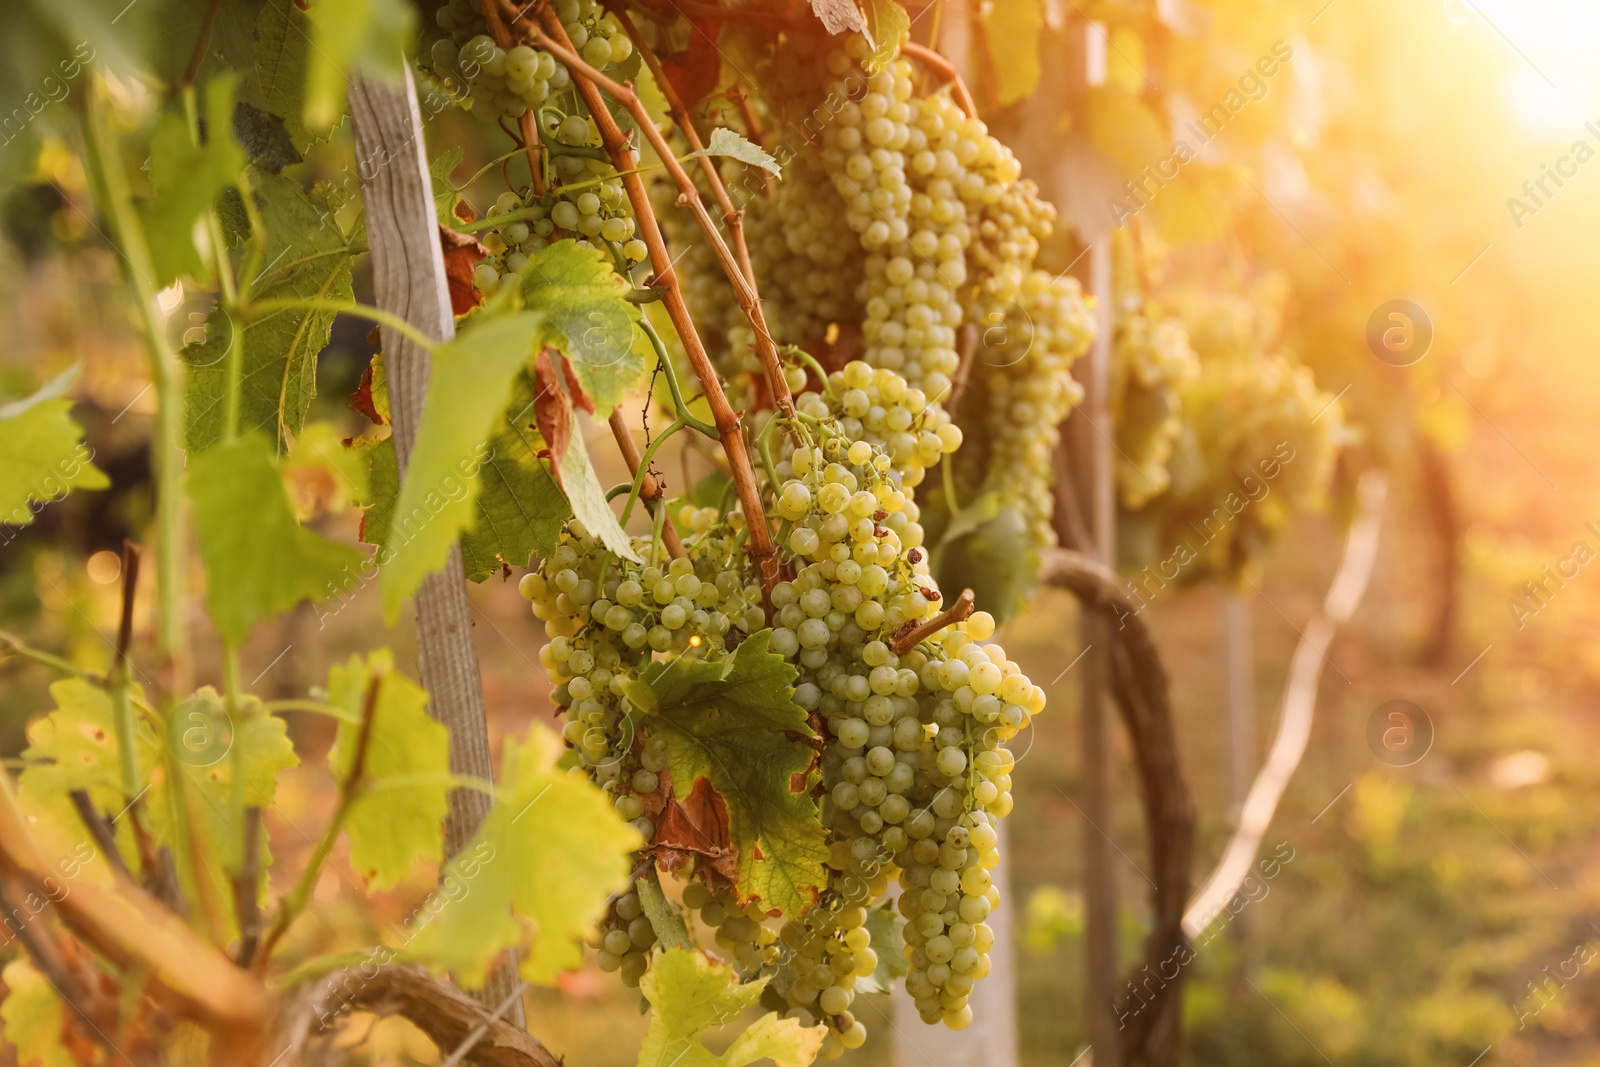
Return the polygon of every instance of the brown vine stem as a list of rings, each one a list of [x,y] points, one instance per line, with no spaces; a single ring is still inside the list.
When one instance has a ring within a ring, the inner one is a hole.
[[[765,321],[760,299],[748,270],[748,252],[743,257],[743,264],[731,251],[701,199],[699,191],[631,86],[620,84],[589,65],[570,46],[570,39],[551,9],[546,7],[543,14],[548,32],[532,31],[535,42],[562,61],[584,89],[585,82],[597,90],[589,104],[597,122],[615,123],[597,89],[603,89],[628,109],[680,190],[680,199],[690,208],[722,266],[756,335],[756,350],[777,409],[784,418],[793,418],[794,406],[776,347]],[[737,215],[713,165],[707,168],[715,190],[719,190],[719,205],[730,218]],[[692,143],[698,140],[690,125],[683,126]],[[743,245],[741,224],[736,240]],[[646,217],[635,205],[636,214],[642,220]]]
[[[766,329],[759,296],[756,292],[756,278],[749,252],[743,224],[744,211],[734,206],[714,160],[710,156],[702,155],[697,158],[701,171],[717,202],[729,231],[740,270],[752,292],[756,314],[762,317],[760,324],[752,316],[760,348],[772,348],[770,365],[765,351],[760,355],[771,379],[771,367],[778,367],[778,379],[782,376],[774,343]],[[683,132],[693,152],[704,151],[705,142],[697,123],[663,68],[657,55],[644,41],[624,7],[619,4],[610,8],[624,31],[634,42],[668,104],[668,113]],[[792,417],[793,405],[784,380],[784,395],[778,404],[785,417]],[[771,177],[762,168],[762,174]]]
[[[903,655],[913,649],[917,644],[948,626],[961,622],[973,614],[975,607],[975,596],[971,588],[966,588],[949,608],[913,629],[890,640],[890,648],[898,655]]]
[[[901,46],[901,55],[920,63],[942,77],[952,88],[952,92],[957,104],[968,118],[977,118],[977,111],[974,102],[962,78],[952,63],[940,53],[926,46],[907,41]]]
[[[612,162],[620,174],[639,223],[640,238],[645,241],[663,303],[673,323],[710,408],[750,532],[749,550],[760,575],[769,616],[771,591],[779,579],[777,552],[754,473],[740,415],[732,409],[696,328],[679,285],[647,191],[640,176],[633,172],[637,156],[600,94],[599,84],[612,86],[629,98],[634,96],[579,59],[570,47],[570,39],[552,9],[546,4],[541,13],[550,35],[539,34],[540,44],[568,64],[576,85],[592,114]],[[646,114],[640,127],[658,133]],[[670,151],[663,151],[664,159],[673,160]]]
[[[608,422],[631,474],[637,475],[641,464],[641,454],[623,417],[620,408],[613,408]],[[641,481],[640,497],[651,514],[661,505],[664,490],[655,477],[647,471]],[[662,526],[662,537],[669,554],[674,558],[685,558],[687,553],[679,535],[670,518]]]

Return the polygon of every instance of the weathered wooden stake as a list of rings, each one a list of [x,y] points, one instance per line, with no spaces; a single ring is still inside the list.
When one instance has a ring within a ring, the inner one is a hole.
[[[455,335],[415,84],[407,66],[402,81],[382,82],[358,76],[351,81],[349,92],[377,306],[404,319],[427,336],[446,341]],[[429,712],[450,730],[450,771],[492,782],[493,775],[480,673],[473,642],[460,545],[454,545],[443,568],[425,577],[414,600],[421,681],[430,694]],[[395,331],[381,330],[398,467],[403,477],[420,422],[429,376],[429,353]],[[453,855],[469,843],[491,805],[491,798],[478,790],[453,791],[445,826],[445,854]],[[517,986],[515,959],[503,961],[477,996],[482,1003],[498,1006]],[[520,1002],[505,1017],[521,1029],[526,1024]]]

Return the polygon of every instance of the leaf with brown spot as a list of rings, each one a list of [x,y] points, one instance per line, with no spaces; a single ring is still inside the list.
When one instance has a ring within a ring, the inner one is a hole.
[[[473,277],[476,266],[489,254],[489,250],[473,236],[450,229],[441,223],[439,229],[445,269],[453,314],[460,316],[482,304],[483,297],[474,284]]]
[[[665,871],[676,872],[688,866],[691,860],[696,861],[696,869],[713,869],[731,885],[737,882],[736,856],[731,846],[729,816],[725,800],[712,786],[707,778],[696,778],[689,796],[681,799],[668,793],[662,797],[661,810],[653,819],[657,828],[654,837],[645,850]],[[664,771],[661,777],[670,790],[670,774]]]
[[[564,390],[548,349],[543,349],[535,359],[535,374],[537,392],[534,402],[535,421],[548,451],[552,472],[558,484],[562,484],[561,464],[572,437],[573,414],[571,401]]]

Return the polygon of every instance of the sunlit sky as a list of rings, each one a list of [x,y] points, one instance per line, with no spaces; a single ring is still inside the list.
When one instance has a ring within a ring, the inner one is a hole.
[[[1512,114],[1531,134],[1556,137],[1580,135],[1585,122],[1600,121],[1600,3],[1595,0],[1443,0],[1446,15],[1466,32],[1481,32],[1499,39],[1508,50],[1516,53],[1514,64],[1508,68],[1506,90]]]

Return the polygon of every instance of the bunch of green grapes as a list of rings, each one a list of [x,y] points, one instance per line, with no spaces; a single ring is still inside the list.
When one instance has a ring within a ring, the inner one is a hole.
[[[604,160],[559,154],[554,157],[557,172],[573,172],[573,176],[551,187],[541,199],[530,199],[513,192],[503,193],[485,214],[489,220],[506,219],[485,232],[480,240],[490,253],[474,270],[474,285],[487,295],[506,284],[520,285],[532,257],[555,241],[570,237],[585,247],[601,247],[628,265],[647,258],[646,244],[636,236],[637,227],[624,187],[613,166]],[[564,118],[552,115],[546,131],[550,145],[591,147],[599,141],[591,118],[575,113]]]
[[[724,885],[713,890],[700,880],[692,880],[684,886],[682,900],[714,933],[714,940],[721,950],[728,954],[742,974],[748,977],[757,974],[761,968],[777,963],[780,953],[776,943],[779,935],[763,923],[767,915],[758,903],[740,905],[734,892]]]
[[[648,841],[656,828],[645,813],[645,797],[659,792],[667,760],[664,738],[635,736],[624,693],[652,653],[721,656],[734,634],[751,632],[765,625],[760,584],[746,578],[742,541],[730,522],[711,525],[692,514],[698,529],[688,538],[693,556],[671,560],[666,566],[642,565],[609,555],[575,519],[566,524],[560,547],[521,580],[520,589],[551,638],[540,652],[541,664],[556,687],[552,697],[568,718],[562,734],[593,778],[612,794],[618,814],[635,825]],[[639,554],[648,559],[652,540],[638,539]]]
[[[1036,184],[1028,178],[1004,185],[1000,198],[983,204],[978,214],[974,240],[968,253],[976,283],[971,298],[982,309],[999,309],[1003,315],[1017,298],[1043,241],[1051,235],[1056,215],[1055,207],[1039,197]],[[973,317],[981,328],[990,324],[983,314]]]
[[[1147,562],[1185,545],[1194,558],[1185,566],[1188,581],[1213,573],[1237,575],[1260,556],[1293,513],[1321,507],[1346,433],[1336,397],[1318,388],[1311,372],[1288,353],[1274,350],[1275,312],[1268,287],[1250,298],[1237,294],[1178,294],[1172,301],[1193,339],[1199,368],[1180,392],[1181,427],[1170,460],[1171,486],[1128,520],[1124,543],[1129,563]]]
[[[630,890],[616,898],[601,921],[590,943],[595,950],[597,963],[602,971],[617,973],[625,985],[636,989],[649,968],[650,952],[658,939],[654,926],[644,912],[637,891]]]
[[[452,93],[453,98],[471,114],[491,121],[502,116],[514,119],[545,104],[555,94],[572,86],[570,72],[548,52],[523,44],[504,50],[490,36],[480,0],[450,0],[435,9],[434,24],[440,33],[426,49],[424,68]],[[573,44],[586,62],[599,69],[627,61],[633,54],[633,46],[612,15],[603,12],[595,0],[556,0],[554,6]]]
[[[1029,543],[1039,549],[1055,545],[1051,488],[1055,476],[1054,457],[1060,425],[1083,396],[1082,386],[1071,377],[1071,367],[1094,340],[1095,318],[1076,279],[1034,269],[1023,276],[1007,299],[1009,311],[999,325],[985,329],[973,368],[974,404],[982,407],[967,416],[981,422],[976,435],[982,446],[967,464],[967,484],[984,484],[1015,508],[1025,524]]]
[[[1167,490],[1171,483],[1169,462],[1182,425],[1179,400],[1183,387],[1199,373],[1199,362],[1183,322],[1147,302],[1142,275],[1144,250],[1126,230],[1113,235],[1112,254],[1113,345],[1108,408],[1116,429],[1116,478],[1121,507],[1134,512]]]
[[[1166,490],[1172,481],[1168,465],[1177,436],[1181,430],[1180,395],[1184,385],[1198,373],[1198,362],[1181,321],[1170,317],[1153,317],[1141,311],[1142,301],[1119,302],[1115,323],[1108,408],[1116,428],[1117,461],[1116,476],[1121,506],[1135,511]]]
[[[805,417],[820,419],[837,418],[842,440],[859,441],[884,458],[877,461],[893,468],[899,487],[908,491],[922,483],[928,469],[960,448],[965,436],[948,413],[893,370],[875,369],[859,359],[830,374],[825,383],[829,396],[811,391],[796,397],[797,410]],[[784,478],[801,471],[794,465],[812,462],[808,456],[792,455],[787,468],[780,465],[777,472]],[[908,547],[921,545],[920,534]],[[915,506],[907,502],[914,519]]]

